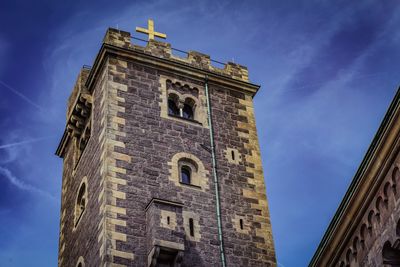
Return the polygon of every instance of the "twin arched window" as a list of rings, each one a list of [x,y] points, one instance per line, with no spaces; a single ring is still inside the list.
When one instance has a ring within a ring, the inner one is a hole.
[[[168,113],[169,115],[181,117],[187,119],[194,120],[194,114],[195,102],[194,100],[190,98],[186,98],[184,102],[180,101],[178,96],[174,94],[170,94],[168,98]]]

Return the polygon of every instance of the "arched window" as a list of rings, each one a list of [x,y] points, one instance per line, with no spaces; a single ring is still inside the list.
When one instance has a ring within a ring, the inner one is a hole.
[[[76,267],[85,267],[85,263],[83,258],[81,255],[81,258],[80,256],[76,265]]]
[[[183,117],[187,119],[192,119],[193,121],[194,117],[194,113],[192,108],[193,107],[188,104],[184,104],[183,110],[182,111]]]
[[[400,251],[397,247],[399,246],[396,243],[400,241],[398,239],[393,247],[389,241],[388,241],[385,243],[382,249],[382,252],[383,264],[387,264],[393,266],[399,266],[400,264]]]
[[[86,176],[85,179],[81,184],[79,188],[76,200],[75,207],[75,227],[77,226],[86,208],[87,202],[87,195]]]
[[[202,190],[209,187],[207,175],[210,173],[205,169],[201,160],[192,154],[181,152],[174,155],[171,160],[172,161],[167,164],[171,166],[169,178],[172,181],[178,186],[182,186],[186,188],[189,186],[193,189],[197,189]]]
[[[189,97],[185,99],[183,99],[176,94],[171,92],[168,96],[168,115],[176,116],[187,119],[194,120],[195,118],[195,110],[194,110],[196,101]]]
[[[180,114],[179,108],[178,107],[174,99],[170,98],[168,100],[168,114],[170,115],[179,116]]]
[[[191,168],[185,165],[184,164],[181,168],[181,182],[185,184],[191,184]]]

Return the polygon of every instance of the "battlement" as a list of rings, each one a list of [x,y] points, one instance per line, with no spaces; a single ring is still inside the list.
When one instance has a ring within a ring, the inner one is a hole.
[[[231,62],[226,63],[223,68],[219,68],[212,65],[210,56],[196,51],[191,51],[187,52],[187,57],[180,57],[173,54],[173,49],[169,43],[153,40],[149,40],[146,46],[142,46],[132,43],[132,37],[130,32],[123,31],[111,28],[109,28],[104,38],[103,43],[118,47],[141,52],[157,57],[189,65],[193,67],[212,72],[221,75],[246,82],[249,82],[247,67]]]

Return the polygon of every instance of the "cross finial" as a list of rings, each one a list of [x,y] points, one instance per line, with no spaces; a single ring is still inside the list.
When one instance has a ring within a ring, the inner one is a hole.
[[[150,40],[154,40],[155,37],[157,37],[161,38],[166,39],[166,34],[161,33],[157,32],[154,31],[154,21],[151,19],[149,19],[148,22],[148,29],[143,28],[139,27],[136,27],[136,31],[139,32],[143,33],[148,34],[148,39]]]

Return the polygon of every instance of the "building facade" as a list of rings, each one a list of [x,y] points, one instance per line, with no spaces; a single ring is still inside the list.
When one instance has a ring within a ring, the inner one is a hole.
[[[400,140],[400,89],[399,89],[388,110],[352,182],[326,232],[309,266],[338,266],[342,267],[365,266],[377,267],[384,266],[400,266]]]
[[[64,162],[63,172],[59,251],[59,266],[276,266],[274,247],[254,115],[253,98],[260,87],[249,82],[247,68],[230,62],[220,68],[212,66],[209,56],[191,50],[185,58],[174,55],[170,44],[150,38],[146,46],[132,44],[131,33],[109,28],[92,68],[82,68],[68,103],[66,128],[57,152]]]

